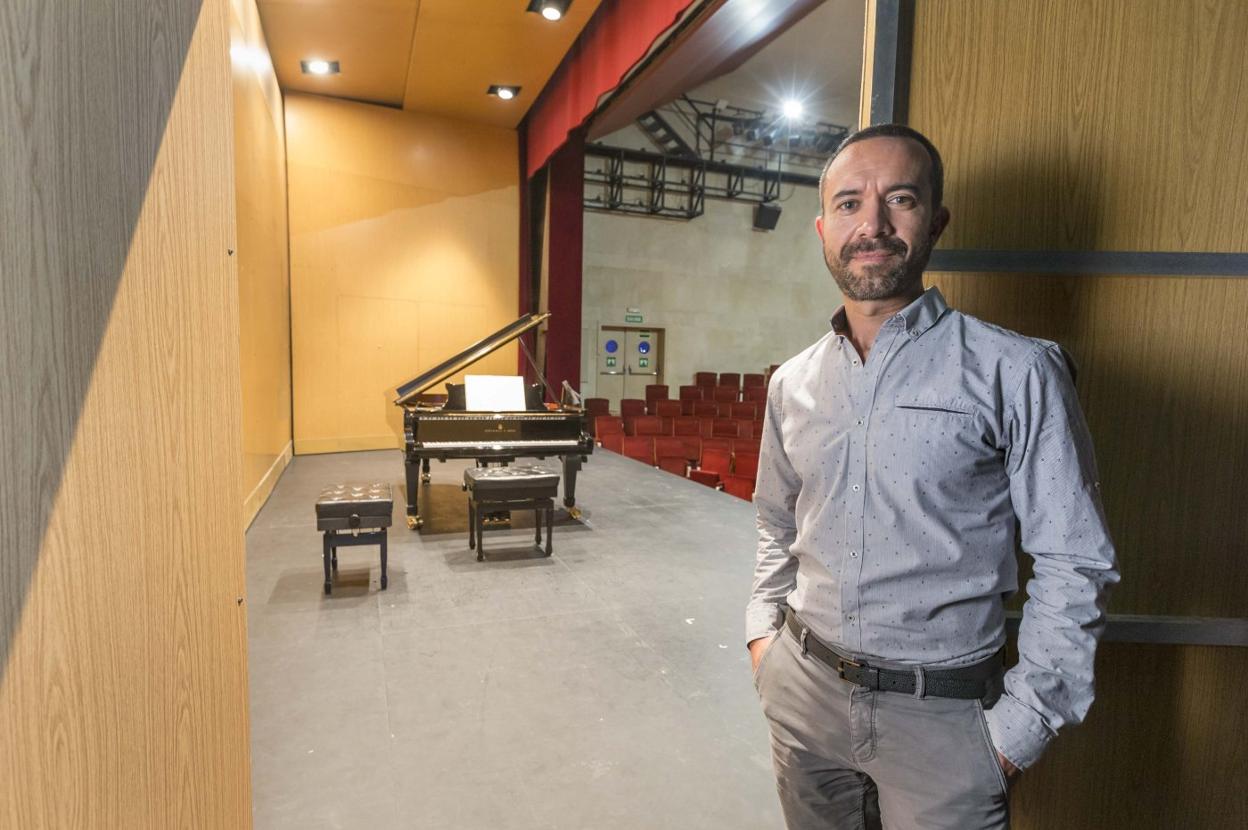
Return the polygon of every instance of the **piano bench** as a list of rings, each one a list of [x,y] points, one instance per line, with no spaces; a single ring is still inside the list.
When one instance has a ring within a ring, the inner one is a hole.
[[[483,540],[484,514],[504,510],[533,510],[535,514],[535,543],[540,545],[542,541],[542,521],[544,517],[546,528],[545,556],[550,556],[552,552],[554,500],[558,490],[560,475],[532,466],[519,466],[469,468],[465,470],[463,489],[468,490],[469,548],[477,550],[477,561],[484,560]]]
[[[391,525],[393,505],[390,483],[381,482],[361,485],[337,485],[323,489],[316,503],[317,529],[324,532],[323,542],[324,594],[330,594],[332,589],[332,573],[337,572],[337,547],[379,544],[381,568],[380,588],[387,589],[387,528]]]

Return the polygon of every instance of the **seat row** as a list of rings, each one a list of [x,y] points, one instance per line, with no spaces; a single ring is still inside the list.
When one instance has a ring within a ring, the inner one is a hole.
[[[755,439],[761,436],[762,423],[751,419],[679,417],[669,418],[645,415],[624,418],[609,415],[595,417],[593,424],[593,434],[599,441],[608,434],[618,433],[630,436],[644,435],[665,436],[686,436]]]
[[[609,431],[599,440],[603,449],[613,451],[637,461],[724,491],[739,498],[751,501],[756,482],[759,456],[757,439],[703,438],[696,436],[627,435]]]

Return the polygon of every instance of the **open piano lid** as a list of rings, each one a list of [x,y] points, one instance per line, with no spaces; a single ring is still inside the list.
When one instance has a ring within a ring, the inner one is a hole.
[[[459,372],[534,328],[551,316],[549,312],[527,314],[469,347],[435,367],[396,388],[395,405],[415,403],[417,396],[451,376]]]

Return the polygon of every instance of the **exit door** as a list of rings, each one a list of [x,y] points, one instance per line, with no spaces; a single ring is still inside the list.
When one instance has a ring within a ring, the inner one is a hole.
[[[596,396],[608,399],[612,411],[619,412],[619,401],[623,398],[645,399],[645,386],[662,382],[663,329],[636,329],[614,326],[604,326],[599,330],[597,360]]]
[[[658,383],[660,365],[659,360],[658,338],[653,331],[632,329],[625,332],[626,370],[624,388],[624,397],[629,398],[645,399],[645,386]]]

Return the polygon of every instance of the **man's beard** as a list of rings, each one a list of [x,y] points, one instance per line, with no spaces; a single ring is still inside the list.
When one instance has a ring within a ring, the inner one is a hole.
[[[890,237],[877,240],[865,240],[848,243],[839,251],[839,258],[834,258],[828,248],[824,246],[825,263],[845,298],[857,301],[882,300],[904,295],[916,284],[921,285],[922,274],[930,257],[931,244],[926,236],[913,253],[901,239]],[[851,271],[851,260],[854,254],[871,251],[882,251],[897,255],[891,262],[868,263],[861,266],[861,274]]]

